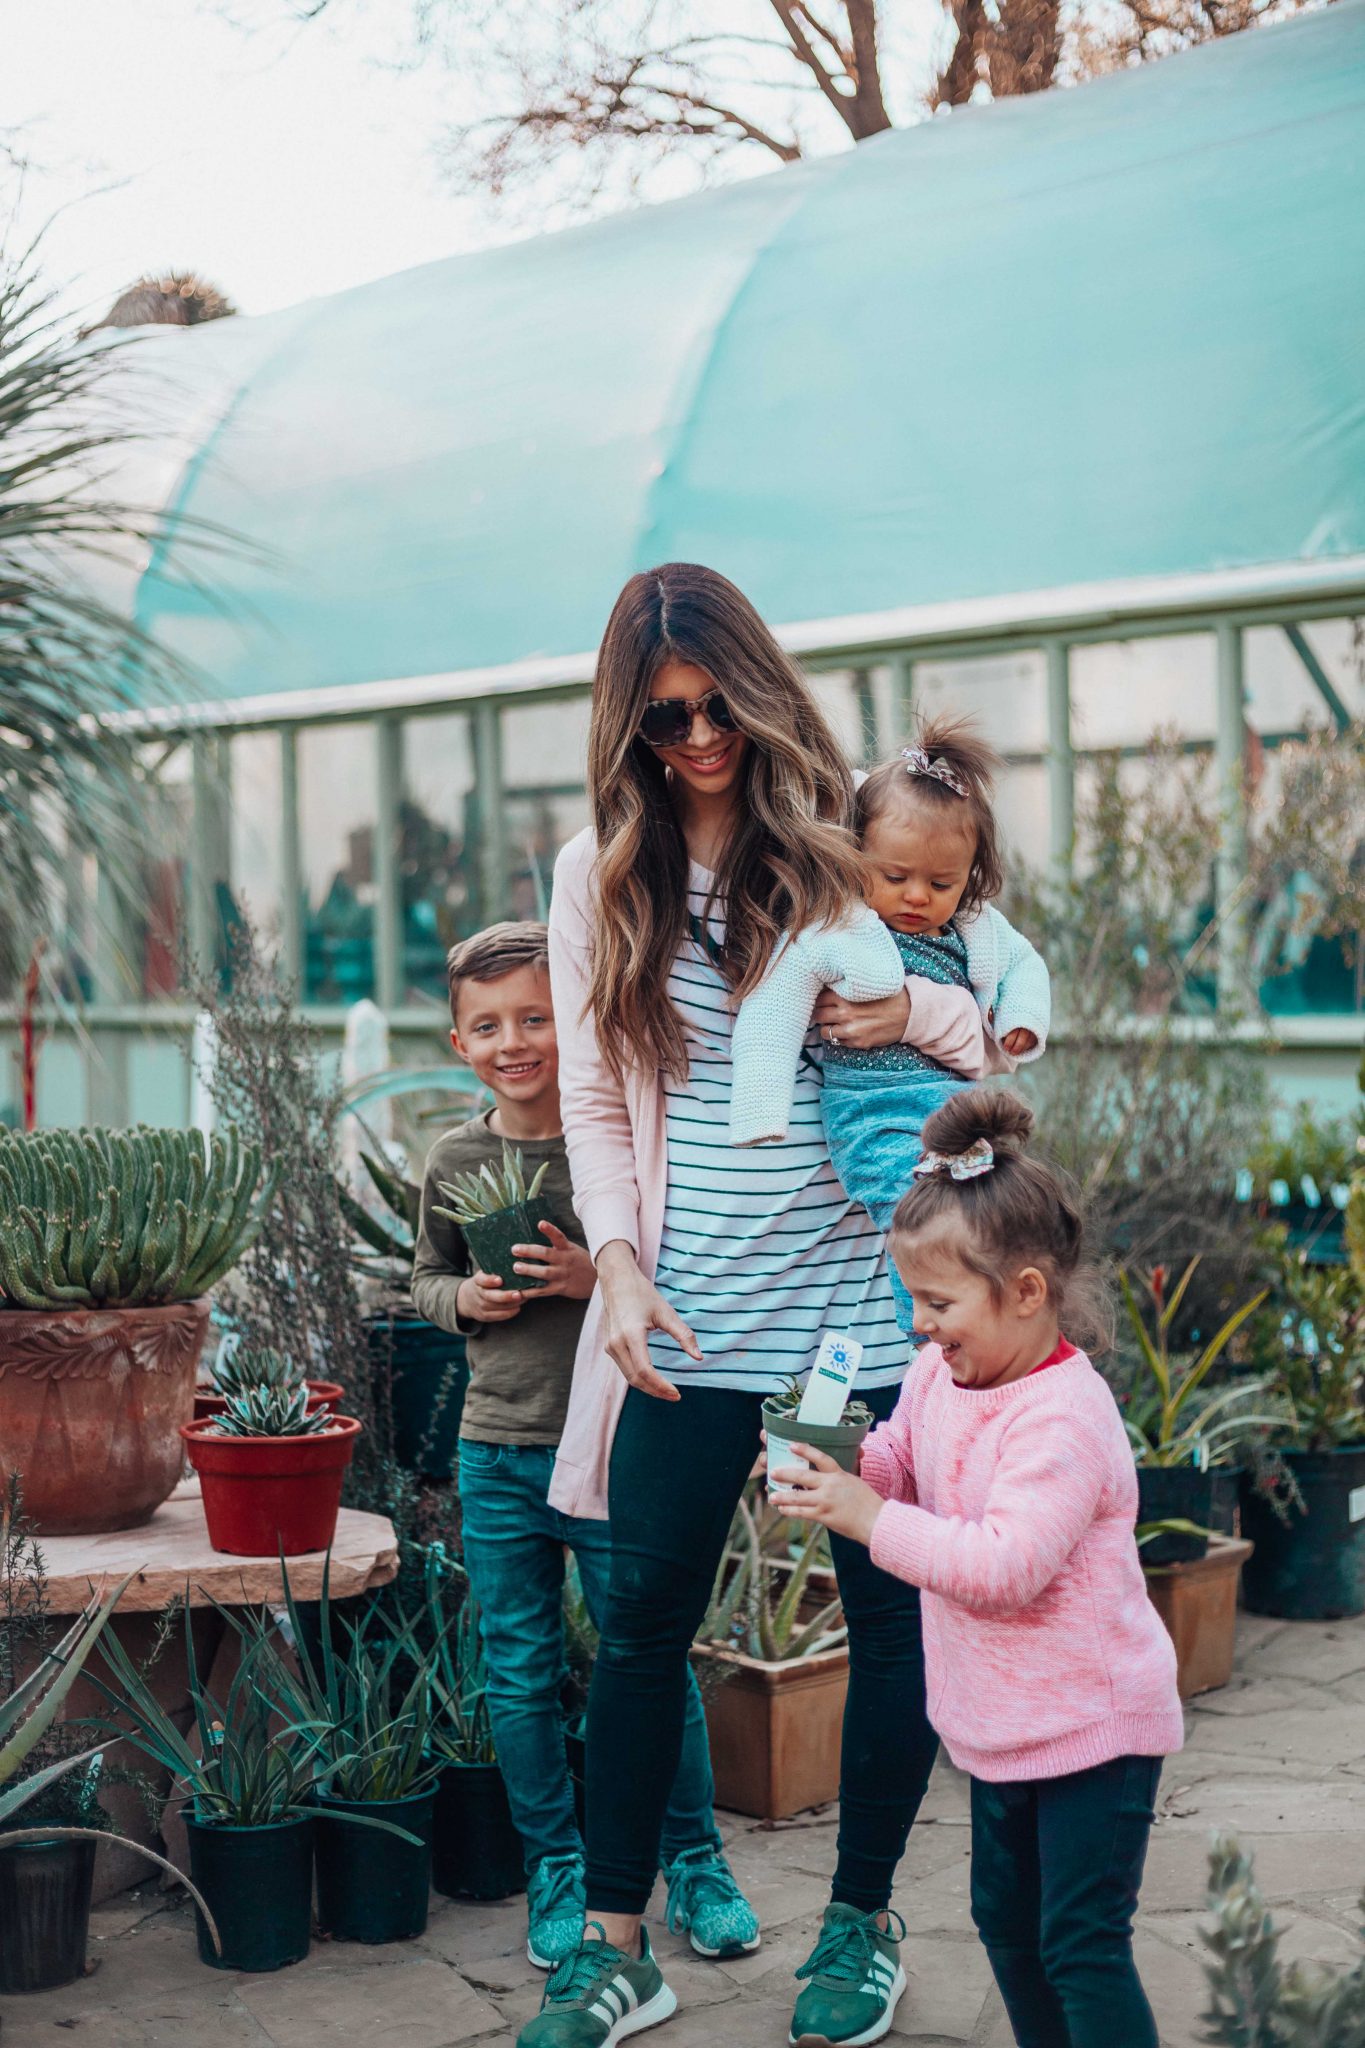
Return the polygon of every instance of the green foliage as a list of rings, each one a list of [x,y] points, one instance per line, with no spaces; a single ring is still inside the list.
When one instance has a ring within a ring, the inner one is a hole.
[[[292,1391],[282,1387],[258,1386],[229,1397],[224,1412],[216,1416],[205,1433],[231,1437],[300,1437],[319,1434],[334,1426],[335,1417],[326,1409],[309,1410],[307,1388],[301,1385]]]
[[[239,1343],[225,1346],[211,1368],[211,1377],[216,1390],[225,1397],[244,1395],[258,1389],[269,1389],[292,1393],[305,1385],[305,1376],[303,1366],[291,1356],[269,1348]]]
[[[364,1274],[389,1281],[406,1291],[410,1286],[420,1222],[421,1190],[389,1166],[374,1150],[361,1150],[360,1159],[368,1177],[393,1222],[391,1226],[372,1213],[338,1178],[338,1197],[343,1213],[361,1243],[374,1257],[358,1252],[356,1266]]]
[[[1152,1383],[1151,1391],[1135,1393],[1124,1420],[1140,1466],[1208,1465],[1230,1462],[1238,1446],[1255,1429],[1282,1421],[1283,1410],[1266,1399],[1266,1383],[1260,1379],[1240,1379],[1211,1391],[1204,1384],[1232,1340],[1265,1300],[1265,1289],[1236,1309],[1193,1357],[1172,1356],[1171,1333],[1200,1260],[1190,1260],[1174,1287],[1168,1291],[1165,1268],[1155,1267],[1143,1280],[1152,1315],[1151,1331],[1126,1269],[1120,1272],[1120,1290],[1130,1326]]]
[[[840,1646],[848,1639],[840,1601],[836,1597],[803,1620],[811,1573],[827,1555],[820,1526],[801,1526],[796,1554],[782,1570],[772,1548],[772,1537],[791,1528],[789,1518],[779,1516],[764,1499],[761,1481],[750,1485],[740,1500],[706,1614],[698,1632],[699,1641],[769,1661],[797,1661]]]
[[[777,1414],[796,1414],[806,1390],[806,1383],[795,1377],[789,1377],[781,1390],[776,1394],[767,1397],[767,1403]],[[846,1403],[840,1420],[853,1424],[865,1424],[871,1428],[875,1419],[865,1403],[856,1399]]]
[[[1217,1837],[1211,1850],[1208,1901],[1215,1922],[1203,1937],[1213,1959],[1205,1963],[1211,1994],[1204,2040],[1221,2048],[1365,2048],[1365,1958],[1340,1974],[1318,1964],[1281,1964],[1278,1953],[1280,1935],[1255,1880],[1253,1861],[1230,1835]]]
[[[196,1299],[221,1280],[259,1235],[283,1174],[278,1161],[262,1174],[260,1149],[242,1144],[233,1130],[206,1143],[199,1132],[139,1128],[129,1131],[56,1129],[32,1133],[0,1132],[0,1292],[18,1307],[37,1309],[154,1305]]]
[[[1299,1254],[1284,1257],[1275,1306],[1261,1321],[1255,1335],[1256,1361],[1282,1411],[1273,1441],[1282,1447],[1319,1451],[1365,1439],[1365,1300],[1353,1269],[1316,1267]]]
[[[1298,1103],[1288,1134],[1279,1137],[1268,1128],[1247,1161],[1258,1197],[1264,1198],[1275,1181],[1287,1183],[1293,1200],[1301,1199],[1303,1179],[1310,1178],[1326,1202],[1329,1189],[1348,1182],[1357,1165],[1357,1144],[1355,1130],[1347,1120],[1321,1119],[1311,1101]]]
[[[497,1169],[487,1162],[477,1172],[459,1175],[453,1183],[437,1183],[450,1206],[436,1208],[435,1213],[462,1225],[518,1206],[536,1198],[548,1170],[549,1160],[542,1163],[528,1186],[525,1178],[524,1157],[520,1148],[513,1150],[504,1139],[502,1167]]]
[[[433,1647],[430,1675],[432,1702],[431,1745],[443,1762],[479,1765],[497,1761],[487,1700],[487,1671],[479,1624],[479,1610],[463,1568],[448,1556],[440,1542],[431,1544],[425,1558],[423,1636]]]

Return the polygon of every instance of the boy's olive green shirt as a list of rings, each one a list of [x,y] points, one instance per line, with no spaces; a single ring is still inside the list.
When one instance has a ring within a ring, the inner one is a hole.
[[[427,1158],[411,1293],[418,1313],[441,1328],[465,1335],[471,1379],[463,1410],[461,1436],[477,1442],[534,1445],[557,1445],[562,1431],[578,1339],[587,1304],[584,1300],[530,1293],[516,1316],[497,1323],[471,1322],[456,1311],[459,1284],[474,1268],[459,1225],[433,1211],[446,1203],[437,1185],[489,1163],[501,1165],[504,1142],[487,1128],[491,1110],[444,1134],[433,1146]],[[565,1142],[562,1137],[520,1142],[528,1181],[545,1160],[550,1164],[539,1194],[551,1205],[551,1219],[575,1244],[586,1244],[574,1207]],[[515,1286],[517,1276],[503,1274],[503,1284]]]

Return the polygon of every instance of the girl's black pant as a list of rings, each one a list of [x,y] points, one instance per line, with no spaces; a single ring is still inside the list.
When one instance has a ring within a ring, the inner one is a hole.
[[[588,1912],[643,1913],[657,1874],[664,1815],[681,1748],[688,1652],[707,1607],[738,1498],[761,1446],[761,1394],[684,1386],[675,1404],[628,1389],[613,1445],[609,1490],[612,1566],[606,1622],[592,1681],[587,1722]],[[842,1736],[838,1856],[832,1898],[871,1913],[888,1905],[895,1870],[928,1782],[938,1742],[927,1720],[919,1591],[875,1567],[865,1547],[834,1535],[831,1547],[849,1632],[849,1689]],[[889,1387],[863,1395],[879,1421],[890,1415],[899,1390]]]

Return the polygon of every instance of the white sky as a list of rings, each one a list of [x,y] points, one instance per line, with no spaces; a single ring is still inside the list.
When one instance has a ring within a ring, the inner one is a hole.
[[[0,179],[9,246],[21,245],[55,215],[44,244],[43,271],[81,311],[102,311],[114,294],[143,272],[194,267],[220,286],[246,312],[262,312],[524,231],[533,224],[523,207],[456,195],[442,176],[438,143],[452,122],[489,112],[491,92],[438,60],[402,66],[412,49],[413,0],[342,0],[319,22],[302,25],[287,19],[288,0],[0,0],[0,135],[18,132],[32,163],[19,197]],[[647,186],[652,198],[696,184],[696,168],[675,157]],[[915,0],[915,40],[922,47],[940,13],[935,0]],[[740,0],[691,0],[696,12],[733,18]],[[554,180],[535,202],[562,215]],[[756,152],[733,166],[758,171],[771,160]]]

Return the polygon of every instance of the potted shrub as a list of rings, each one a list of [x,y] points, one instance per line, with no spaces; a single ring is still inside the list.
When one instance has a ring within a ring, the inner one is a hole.
[[[310,1406],[301,1366],[282,1372],[276,1354],[240,1351],[236,1362],[244,1391],[228,1396],[223,1413],[181,1427],[191,1463],[199,1474],[210,1541],[215,1549],[233,1555],[284,1557],[327,1550],[333,1541],[344,1475],[362,1427],[358,1420]]]
[[[790,1569],[779,1571],[765,1546],[760,1525],[761,1482],[753,1482],[739,1503],[726,1558],[722,1562],[694,1654],[726,1677],[724,1685],[703,1685],[718,1805],[769,1820],[784,1818],[837,1797],[842,1720],[848,1681],[847,1633],[837,1597],[810,1613],[806,1590],[823,1554],[819,1527],[804,1527]]]
[[[1264,1380],[1243,1378],[1210,1391],[1205,1383],[1230,1342],[1266,1298],[1264,1290],[1233,1312],[1197,1354],[1188,1358],[1174,1358],[1169,1347],[1172,1327],[1200,1262],[1197,1257],[1189,1262],[1173,1289],[1167,1292],[1165,1268],[1157,1267],[1144,1279],[1154,1318],[1150,1332],[1127,1271],[1120,1271],[1120,1288],[1128,1320],[1151,1381],[1130,1400],[1124,1417],[1138,1466],[1139,1524],[1145,1528],[1144,1565],[1163,1567],[1204,1557],[1211,1531],[1232,1535],[1237,1494],[1236,1454],[1255,1428],[1276,1418],[1266,1410]]]
[[[206,1141],[198,1131],[132,1130],[0,1132],[0,1477],[17,1470],[24,1476],[27,1510],[39,1534],[82,1534],[136,1527],[168,1497],[182,1472],[181,1426],[191,1418],[196,1367],[208,1324],[207,1293],[258,1235],[283,1170],[279,1162],[262,1172],[260,1153],[229,1132]]]
[[[1257,1547],[1244,1575],[1243,1600],[1252,1611],[1292,1619],[1331,1619],[1365,1613],[1365,1307],[1362,1302],[1362,1246],[1352,1242],[1352,1262],[1347,1268],[1318,1269],[1296,1256],[1284,1268],[1285,1306],[1269,1339],[1274,1346],[1272,1387],[1287,1411],[1271,1434],[1271,1455],[1242,1483],[1242,1529]]]
[[[360,1240],[356,1268],[379,1288],[379,1302],[364,1315],[366,1334],[376,1382],[386,1389],[394,1455],[399,1465],[430,1480],[450,1481],[457,1467],[459,1426],[469,1378],[464,1338],[441,1329],[418,1314],[409,1296],[420,1214],[420,1189],[381,1160],[376,1150],[362,1150],[359,1158],[390,1220],[375,1216],[342,1185],[337,1185],[342,1208]]]
[[[431,1665],[432,1713],[431,1743],[442,1764],[436,1792],[432,1879],[436,1890],[449,1897],[494,1900],[525,1889],[525,1859],[521,1838],[513,1822],[493,1740],[486,1695],[486,1675],[477,1606],[462,1569],[445,1558],[441,1545],[433,1545],[427,1554],[425,1584],[425,1631],[435,1650]],[[463,1597],[452,1621],[445,1581],[463,1582]]]
[[[478,1266],[487,1273],[509,1276],[515,1264],[513,1246],[537,1241],[541,1222],[553,1220],[550,1205],[538,1194],[550,1162],[543,1162],[527,1186],[523,1153],[504,1142],[501,1169],[485,1163],[477,1174],[460,1175],[454,1183],[438,1183],[446,1203],[435,1211],[458,1225]],[[532,1292],[545,1284],[541,1279],[525,1274],[515,1276],[519,1290]]]
[[[426,1929],[431,1875],[434,1791],[442,1760],[430,1751],[431,1715],[428,1662],[416,1652],[411,1627],[390,1626],[384,1646],[371,1648],[362,1629],[348,1619],[334,1626],[326,1567],[316,1630],[306,1628],[285,1574],[284,1591],[292,1641],[292,1663],[274,1654],[273,1688],[293,1724],[310,1728],[314,1743],[315,1795],[320,1813],[327,1817],[385,1821],[391,1825],[383,1836],[342,1827],[316,1844],[318,1927],[334,1938],[374,1944],[414,1938]],[[257,1620],[251,1629],[270,1643],[265,1622]],[[398,1668],[405,1670],[406,1686],[400,1690]]]
[[[225,1413],[230,1398],[249,1394],[254,1388],[275,1386],[295,1391],[298,1373],[290,1360],[268,1347],[244,1349],[235,1336],[223,1344],[210,1367],[210,1385],[196,1387],[193,1419],[197,1421]],[[321,1409],[339,1413],[344,1391],[338,1382],[308,1378],[303,1380],[309,1413]]]
[[[768,1471],[782,1467],[784,1446],[802,1442],[831,1456],[843,1469],[856,1472],[860,1446],[875,1423],[871,1412],[862,1401],[848,1401],[837,1423],[823,1425],[798,1422],[797,1415],[806,1387],[794,1378],[780,1393],[766,1397],[762,1409],[763,1425],[768,1441]]]
[[[178,1876],[164,1859],[112,1832],[98,1801],[102,1750],[83,1745],[81,1724],[65,1724],[59,1717],[72,1687],[129,1581],[125,1579],[105,1598],[93,1600],[59,1640],[53,1642],[45,1603],[43,1555],[21,1515],[17,1482],[11,1478],[0,1515],[0,1594],[3,1598],[3,1623],[0,1627],[0,1994],[34,1992],[58,1987],[84,1975],[95,1848],[100,1839],[110,1838]]]

